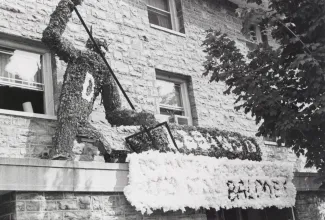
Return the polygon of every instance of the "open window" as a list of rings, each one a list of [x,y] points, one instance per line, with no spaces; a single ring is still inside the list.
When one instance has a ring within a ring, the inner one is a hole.
[[[168,72],[160,70],[156,70],[156,87],[158,91],[159,101],[159,106],[158,113],[160,114],[160,118],[167,120],[170,122],[180,124],[192,125],[192,117],[191,113],[189,97],[188,92],[188,79],[185,77],[179,76],[175,74]]]
[[[40,114],[54,115],[53,91],[51,69],[51,58],[50,54],[42,44],[30,40],[22,41],[20,38],[18,42],[14,37],[7,37],[0,34],[0,112],[26,112]]]
[[[148,15],[150,24],[158,26],[164,28],[172,30],[183,33],[185,33],[184,23],[182,9],[181,0],[148,0],[148,6],[147,4],[148,11]]]

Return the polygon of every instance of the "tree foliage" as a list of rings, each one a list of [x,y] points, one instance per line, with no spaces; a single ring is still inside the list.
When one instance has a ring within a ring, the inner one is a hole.
[[[278,137],[278,143],[284,143],[288,147],[292,147],[297,155],[306,154],[308,167],[313,165],[325,172],[325,34],[325,1],[321,0],[270,0],[268,8],[260,17],[261,25],[266,25],[268,30],[271,30],[272,37],[277,41],[278,47],[274,48],[266,44],[259,44],[255,50],[251,51],[246,55],[241,54],[234,41],[220,31],[208,30],[206,38],[203,43],[206,48],[207,56],[204,66],[206,70],[203,75],[209,75],[211,81],[224,81],[227,86],[226,94],[234,93],[237,97],[235,110],[243,109],[246,113],[250,112],[259,126],[257,135]],[[251,2],[262,3],[258,0],[247,0]]]

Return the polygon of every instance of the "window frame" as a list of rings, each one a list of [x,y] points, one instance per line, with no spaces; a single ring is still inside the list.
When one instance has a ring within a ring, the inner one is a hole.
[[[166,0],[168,1],[168,5],[169,11],[166,11],[155,7],[151,5],[147,2],[147,11],[149,12],[150,9],[158,11],[165,14],[169,14],[170,16],[171,24],[172,28],[171,29],[163,27],[159,25],[154,24],[149,22],[151,27],[154,27],[158,29],[163,29],[167,31],[169,30],[183,35],[185,33],[180,32],[180,25],[178,21],[177,20],[177,11],[176,4],[175,0]],[[148,13],[148,17],[149,19],[149,15]],[[181,3],[182,5],[182,2]]]
[[[249,33],[249,39],[250,37],[249,41],[251,41],[255,43],[256,44],[258,44],[263,43],[268,44],[269,38],[268,40],[268,36],[264,34],[267,38],[266,41],[263,41],[263,36],[262,31],[263,31],[260,25],[256,24],[250,24],[248,30],[252,27],[254,28],[254,32],[255,34],[256,40],[252,39],[251,38],[250,30]],[[264,31],[266,31],[265,29]]]
[[[44,114],[31,113],[20,111],[11,110],[5,109],[0,109],[0,113],[7,114],[26,116],[33,117],[54,119],[55,114],[54,107],[53,81],[52,75],[51,54],[49,50],[39,41],[33,40],[11,35],[0,33],[0,47],[3,47],[13,49],[22,50],[28,52],[37,53],[42,55],[42,75],[44,87],[43,101],[44,101],[43,105],[44,109]]]
[[[183,105],[182,110],[184,113],[183,117],[188,117],[188,121],[189,125],[193,125],[193,121],[192,116],[188,90],[188,80],[182,77],[178,77],[171,72],[156,69],[156,80],[161,80],[170,82],[178,84],[180,84],[180,92],[182,103]],[[157,106],[157,112],[160,116],[160,110],[161,106],[166,109],[175,110],[181,110],[181,107],[170,106],[158,103]]]

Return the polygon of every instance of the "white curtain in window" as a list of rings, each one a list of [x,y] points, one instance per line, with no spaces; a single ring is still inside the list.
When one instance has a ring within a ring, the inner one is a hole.
[[[14,79],[15,77],[15,76],[11,74],[6,71],[5,70],[6,65],[9,63],[10,59],[10,55],[8,54],[0,53],[0,74],[1,80],[3,80],[8,81],[6,80]]]
[[[42,80],[41,61],[42,55],[18,50],[15,50],[12,54],[5,52],[0,52],[0,85],[2,81],[3,84],[9,83],[13,83],[20,87],[18,84],[22,84],[27,85],[30,87],[37,87],[42,88]]]

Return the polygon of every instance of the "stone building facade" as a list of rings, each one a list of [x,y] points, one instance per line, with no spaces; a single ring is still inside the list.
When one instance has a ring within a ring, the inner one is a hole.
[[[226,86],[222,83],[209,83],[208,78],[202,76],[205,55],[201,46],[207,28],[219,29],[238,41],[246,43],[247,38],[241,34],[242,21],[235,16],[232,2],[225,4],[212,0],[189,0],[175,1],[181,3],[181,8],[183,31],[178,31],[160,27],[149,22],[147,0],[85,0],[83,5],[78,7],[81,14],[88,25],[92,25],[94,37],[105,38],[110,44],[106,57],[137,110],[146,110],[157,114],[160,109],[161,98],[158,89],[157,79],[161,71],[168,77],[177,78],[186,83],[188,103],[192,124],[204,127],[216,127],[221,130],[235,131],[247,136],[254,137],[257,130],[255,122],[250,116],[234,110],[234,96],[222,94]],[[184,214],[176,213],[155,213],[151,216],[142,216],[131,207],[120,192],[69,192],[56,188],[57,193],[41,192],[11,192],[1,196],[0,220],[70,219],[206,219],[204,211],[196,212],[189,210]],[[42,115],[0,109],[0,158],[38,158],[52,146],[52,138],[56,124],[55,110],[57,109],[60,90],[66,65],[52,54],[48,63],[51,75],[48,84],[52,90],[44,103],[54,109]],[[43,31],[47,25],[51,14],[59,1],[55,0],[0,0],[0,49],[9,45],[19,45],[39,48],[44,51],[48,50],[40,42]],[[124,149],[124,137],[135,132],[135,128],[125,127],[112,127],[106,122],[103,108],[98,97],[91,118],[92,124],[101,130],[114,149]],[[293,153],[285,148],[278,148],[258,137],[257,140],[261,147],[263,160],[276,161],[288,161],[296,164],[296,171],[300,171],[304,163],[295,157]],[[88,37],[76,15],[74,14],[63,35],[82,50]],[[324,204],[320,198],[314,203],[309,201],[307,211],[303,205],[308,193],[302,193],[297,200],[298,214],[299,220],[308,219],[306,212],[318,210],[321,216]],[[96,156],[97,163],[105,160],[100,156]],[[317,195],[312,193],[311,197],[316,199]],[[123,100],[124,107],[128,104]]]

